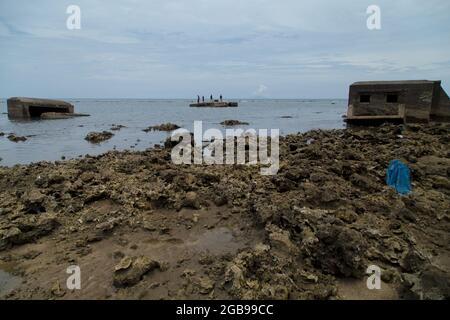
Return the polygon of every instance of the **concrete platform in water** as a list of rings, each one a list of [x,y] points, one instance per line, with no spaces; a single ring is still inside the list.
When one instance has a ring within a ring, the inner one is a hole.
[[[218,108],[223,107],[238,107],[238,102],[219,101],[215,100],[215,101],[202,102],[198,103],[192,103],[191,102],[190,107],[214,107]]]

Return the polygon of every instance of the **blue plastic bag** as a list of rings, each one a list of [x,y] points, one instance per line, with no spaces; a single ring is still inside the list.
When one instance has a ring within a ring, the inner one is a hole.
[[[386,172],[386,181],[387,185],[394,187],[399,194],[405,194],[411,191],[410,174],[410,170],[407,165],[403,163],[399,160],[393,160],[389,162],[389,166]]]

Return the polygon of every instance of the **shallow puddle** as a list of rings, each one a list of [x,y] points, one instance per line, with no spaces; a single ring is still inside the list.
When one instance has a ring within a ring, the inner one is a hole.
[[[12,290],[19,286],[21,282],[21,278],[15,276],[11,274],[0,269],[0,297],[8,293]]]
[[[208,251],[213,254],[218,254],[232,252],[242,247],[242,243],[239,243],[235,237],[230,229],[224,227],[220,227],[205,232],[198,237],[197,240],[192,242],[192,246],[196,249],[200,251]]]

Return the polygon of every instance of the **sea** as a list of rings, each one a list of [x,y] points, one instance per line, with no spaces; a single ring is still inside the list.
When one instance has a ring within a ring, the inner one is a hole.
[[[345,126],[342,116],[346,113],[347,105],[346,99],[237,99],[239,107],[223,108],[193,108],[188,105],[194,101],[182,99],[62,99],[75,105],[75,112],[89,114],[89,117],[76,117],[67,119],[47,120],[12,120],[8,119],[6,99],[0,99],[0,131],[6,135],[0,136],[0,166],[10,166],[41,161],[54,161],[81,157],[87,155],[96,155],[112,150],[144,150],[158,144],[162,144],[171,133],[165,132],[151,131],[147,133],[142,130],[148,127],[170,122],[193,132],[194,121],[202,121],[203,129],[216,128],[225,132],[225,128],[220,123],[225,120],[230,119],[250,123],[245,126],[238,126],[244,129],[279,129],[281,135],[307,131],[313,129],[337,129]],[[84,139],[89,132],[96,131],[110,130],[113,125],[126,126],[119,131],[110,131],[115,134],[111,139],[98,144],[92,144]],[[11,133],[20,136],[26,136],[27,140],[23,142],[13,142],[6,138]]]

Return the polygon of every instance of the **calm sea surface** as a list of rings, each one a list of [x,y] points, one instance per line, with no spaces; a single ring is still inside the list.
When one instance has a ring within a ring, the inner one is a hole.
[[[345,127],[342,116],[346,112],[347,100],[239,100],[239,108],[189,108],[190,100],[100,99],[65,99],[75,105],[76,113],[89,113],[91,117],[77,117],[69,119],[53,120],[12,121],[8,119],[6,102],[3,98],[0,102],[0,132],[4,132],[6,136],[0,137],[0,165],[7,166],[47,160],[60,160],[63,155],[68,159],[87,154],[99,154],[115,148],[119,150],[144,150],[165,140],[169,133],[163,132],[142,132],[147,126],[171,122],[192,131],[194,121],[203,120],[203,129],[214,128],[225,130],[220,124],[223,120],[232,119],[248,122],[250,124],[241,128],[270,129],[279,129],[282,135],[310,130],[315,128],[328,129]],[[99,144],[92,144],[83,139],[91,131],[110,130],[112,124],[127,126],[119,131],[114,131],[114,138]],[[10,133],[22,136],[30,136],[26,142],[13,143],[5,137]]]

